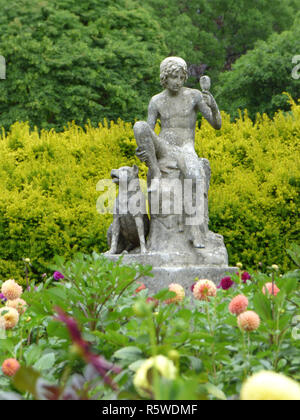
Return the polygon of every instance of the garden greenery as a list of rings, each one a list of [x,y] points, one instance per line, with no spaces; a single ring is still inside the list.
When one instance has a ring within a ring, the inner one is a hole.
[[[181,286],[161,290],[154,295],[138,281],[141,277],[151,275],[150,268],[137,265],[123,266],[121,260],[115,263],[98,254],[89,255],[77,254],[71,261],[57,256],[52,270],[59,270],[34,288],[34,282],[22,295],[28,306],[15,325],[2,331],[0,357],[2,368],[0,375],[1,399],[124,399],[128,400],[145,399],[169,400],[238,399],[243,382],[254,374],[263,370],[280,373],[294,380],[289,388],[279,389],[284,385],[269,383],[268,387],[249,386],[248,392],[257,395],[257,399],[300,399],[299,376],[299,328],[297,324],[300,300],[299,291],[299,269],[280,275],[276,264],[264,272],[256,270],[247,273],[240,270],[231,277],[233,285],[219,288],[206,280],[201,280],[193,285],[193,295],[188,291],[177,293]],[[295,244],[288,250],[295,263],[299,265],[300,247]],[[1,292],[16,291],[16,285],[4,282]],[[242,309],[232,303],[241,295],[246,302]],[[202,286],[208,283],[211,291],[209,295]],[[1,321],[5,311],[5,305],[1,310]],[[200,295],[198,284],[202,285]]]

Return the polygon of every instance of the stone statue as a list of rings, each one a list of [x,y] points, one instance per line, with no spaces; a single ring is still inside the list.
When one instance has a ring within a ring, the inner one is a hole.
[[[154,291],[173,282],[177,282],[185,286],[187,291],[196,277],[219,281],[225,273],[234,272],[235,268],[228,267],[228,254],[222,236],[208,230],[208,194],[210,179],[210,165],[207,159],[199,158],[195,150],[195,133],[198,111],[217,130],[221,130],[222,120],[216,101],[210,92],[210,80],[208,76],[204,76],[199,80],[202,91],[183,87],[188,75],[186,62],[178,57],[169,57],[162,61],[160,68],[160,79],[164,90],[150,99],[147,121],[135,122],[134,133],[137,144],[137,155],[141,161],[145,162],[148,168],[147,186],[150,215],[150,227],[148,238],[149,220],[138,215],[138,223],[129,230],[135,230],[135,239],[129,242],[129,236],[121,232],[121,219],[115,213],[113,225],[109,234],[112,238],[110,254],[120,253],[125,250],[130,252],[122,258],[125,263],[137,263],[153,266],[154,279],[150,286]],[[157,136],[154,130],[158,119],[160,123],[160,132]],[[110,259],[116,260],[119,256],[111,254]],[[113,180],[117,171],[112,171]],[[130,251],[135,244],[136,248]],[[142,219],[144,223],[142,230]]]
[[[168,57],[161,63],[160,70],[161,83],[165,90],[152,98],[149,104],[147,122],[137,122],[134,127],[134,133],[138,146],[137,157],[146,162],[149,169],[148,182],[153,179],[174,178],[179,176],[181,180],[191,180],[194,193],[191,201],[187,200],[185,204],[187,212],[191,218],[193,213],[193,206],[196,201],[196,188],[198,183],[198,192],[203,195],[202,208],[198,209],[198,223],[191,224],[189,228],[189,238],[195,248],[205,248],[204,238],[208,231],[208,212],[205,208],[207,204],[206,192],[204,184],[206,176],[205,171],[195,151],[195,130],[197,115],[199,111],[215,129],[219,130],[222,124],[219,109],[213,97],[209,91],[210,81],[207,75],[201,79],[203,93],[195,89],[185,88],[183,85],[187,78],[187,66],[184,60],[178,57]],[[161,133],[157,136],[154,131],[155,125],[159,118],[161,125]],[[179,230],[185,224],[182,217],[178,221]],[[194,210],[197,214],[197,209]]]

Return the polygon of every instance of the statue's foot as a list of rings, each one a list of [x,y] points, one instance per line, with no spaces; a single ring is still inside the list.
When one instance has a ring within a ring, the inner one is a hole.
[[[159,168],[153,169],[152,167],[151,171],[152,179],[161,179],[162,175],[161,176],[161,172]]]
[[[195,241],[192,241],[194,248],[201,249],[205,248],[205,245],[199,241],[197,240],[193,240]]]
[[[110,251],[105,252],[105,255],[115,255],[116,254],[116,250],[115,252],[112,250],[108,250]]]
[[[148,193],[151,193],[159,191],[160,187],[160,183],[159,180],[161,177],[161,173],[159,170],[159,175],[155,176],[152,176],[151,174],[151,183],[148,189],[147,188]]]

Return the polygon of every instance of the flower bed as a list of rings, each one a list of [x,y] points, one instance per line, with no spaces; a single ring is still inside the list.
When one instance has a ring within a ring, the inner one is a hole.
[[[240,263],[239,271],[228,279],[220,279],[220,287],[206,279],[197,279],[191,286],[194,295],[189,299],[181,285],[172,284],[152,297],[140,279],[151,274],[151,267],[134,266],[130,267],[122,266],[122,261],[113,264],[103,256],[95,253],[91,255],[77,254],[73,260],[67,262],[61,257],[56,257],[52,275],[36,286],[30,283],[24,291],[14,280],[5,280],[2,285],[2,306],[0,310],[1,339],[0,360],[2,367],[0,378],[0,398],[17,399],[154,399],[162,400],[249,399],[300,399],[299,375],[300,367],[300,332],[298,327],[300,297],[299,290],[299,269],[282,275],[275,264],[263,273],[257,270],[244,272]],[[296,264],[300,263],[300,248],[295,245],[289,252]]]

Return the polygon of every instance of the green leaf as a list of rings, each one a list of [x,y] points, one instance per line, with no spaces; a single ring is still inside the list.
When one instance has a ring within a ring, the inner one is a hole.
[[[64,325],[57,321],[50,321],[47,327],[47,330],[48,336],[52,337],[56,337],[64,339],[68,339],[69,337],[68,331]]]
[[[203,367],[203,365],[202,360],[198,358],[193,356],[187,356],[189,355],[185,356],[190,362],[191,366],[191,370],[192,369],[197,373],[201,372]]]
[[[138,360],[132,363],[128,366],[128,370],[129,369],[133,371],[136,372],[140,367],[146,360],[147,359],[141,359],[139,360]]]
[[[287,360],[285,359],[281,359],[278,363],[277,367],[280,372],[287,364]]]
[[[215,397],[216,398],[220,400],[226,401],[227,400],[226,396],[223,391],[218,388],[212,384],[210,383],[209,382],[206,386],[208,393]]]
[[[128,347],[126,347],[119,350],[114,353],[113,357],[123,360],[129,363],[131,363],[140,359],[141,359],[143,354],[139,347],[130,346]]]
[[[160,300],[164,300],[172,298],[176,296],[176,293],[174,292],[172,292],[167,289],[161,289],[157,294],[152,297],[155,299]]]
[[[42,370],[46,370],[50,369],[54,366],[55,362],[55,354],[53,353],[48,353],[43,356],[35,363],[33,367],[37,370],[41,371]]]
[[[271,303],[269,297],[266,296],[260,293],[257,293],[254,297],[253,301],[255,309],[259,316],[264,320],[272,320],[272,316]]]
[[[33,344],[24,355],[25,360],[27,365],[30,366],[38,360],[42,352],[42,350],[38,345],[34,344]]]
[[[40,376],[40,373],[30,367],[21,367],[13,378],[13,383],[16,388],[17,389],[21,392],[28,392],[32,394],[32,395],[36,397],[36,385],[37,381]]]
[[[290,278],[286,278],[283,286],[281,290],[284,290],[287,296],[288,296],[293,292],[297,290],[298,286],[298,278],[288,277]]]

